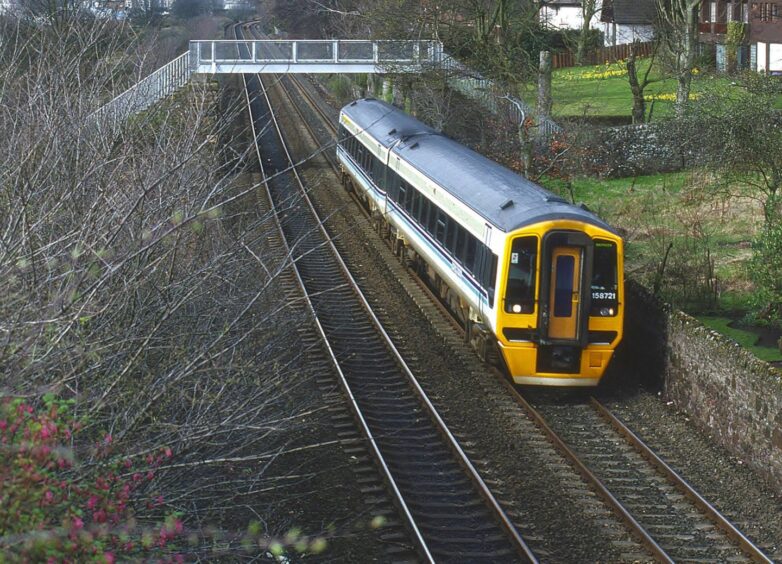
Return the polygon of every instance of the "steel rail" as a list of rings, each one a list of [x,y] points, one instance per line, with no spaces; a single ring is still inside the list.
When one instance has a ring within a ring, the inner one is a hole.
[[[547,423],[540,413],[519,393],[503,374],[495,370],[498,377],[510,392],[513,399],[522,407],[562,454],[571,462],[579,473],[598,493],[617,515],[641,541],[644,546],[650,551],[654,558],[663,563],[673,564],[674,561],[634,517],[567,445]]]
[[[755,561],[770,564],[774,562],[767,556],[712,505],[695,490],[672,468],[656,454],[616,416],[594,397],[590,397],[590,403],[593,408],[649,462],[659,471],[681,492],[687,497],[717,526],[722,529],[729,538],[738,543],[741,548]]]
[[[378,318],[335,246],[306,190],[284,140],[284,135],[272,111],[271,116],[294,175],[302,191],[303,198],[318,221],[319,228],[325,237],[329,247],[370,319],[400,366],[419,399],[424,405],[433,421],[466,472],[505,530],[518,552],[530,562],[538,563],[537,558],[520,535],[514,525],[453,435],[417,380]],[[264,88],[264,94],[271,110],[271,104]],[[342,376],[344,385],[349,388],[347,381]],[[352,399],[355,410],[359,409],[357,404]]]
[[[295,278],[315,324],[318,332],[336,372],[340,386],[346,395],[358,422],[362,433],[365,437],[387,484],[392,491],[423,556],[427,562],[434,563],[435,561],[405,501],[383,456],[378,447],[377,442],[361,411],[343,372],[307,291],[297,266],[294,261],[292,265]],[[245,97],[252,128],[255,150],[262,176],[266,194],[273,211],[274,204],[265,173],[259,147],[257,142],[258,136],[253,118],[248,89],[245,75],[242,75]],[[292,254],[278,216],[275,209],[274,219],[282,241],[290,257]]]

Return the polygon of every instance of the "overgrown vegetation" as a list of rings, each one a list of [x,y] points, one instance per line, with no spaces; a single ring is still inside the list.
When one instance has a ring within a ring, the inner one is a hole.
[[[295,329],[298,314],[280,292],[277,276],[289,263],[266,246],[275,224],[253,204],[257,188],[244,175],[250,143],[240,95],[221,101],[214,83],[195,83],[162,105],[125,123],[98,122],[89,114],[123,87],[150,56],[127,25],[74,18],[62,26],[33,25],[6,17],[0,23],[0,56],[3,60],[0,95],[0,370],[0,560],[77,560],[234,558],[250,549],[281,557],[288,552],[315,553],[324,549],[325,539],[290,531],[298,517],[290,501],[282,513],[269,496],[292,491],[304,499],[318,491],[318,454],[329,451],[318,440],[319,409],[312,403],[310,376],[302,370]],[[312,467],[284,465],[279,461],[295,451],[311,452]],[[238,135],[245,143],[229,144]]]

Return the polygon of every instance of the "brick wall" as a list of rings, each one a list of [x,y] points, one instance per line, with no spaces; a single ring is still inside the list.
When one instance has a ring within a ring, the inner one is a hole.
[[[687,414],[693,422],[716,441],[767,479],[782,494],[782,372],[761,361],[729,339],[705,327],[696,319],[657,302],[647,291],[636,284],[629,283],[624,358],[623,364],[644,384],[661,387],[665,399]]]

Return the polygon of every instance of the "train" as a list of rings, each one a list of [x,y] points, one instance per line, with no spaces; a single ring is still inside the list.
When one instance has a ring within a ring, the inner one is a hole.
[[[347,103],[340,111],[335,149],[344,185],[362,199],[381,231],[391,240],[394,251],[423,276],[460,322],[469,341],[484,360],[501,365],[516,384],[536,386],[597,386],[622,338],[624,308],[623,241],[620,234],[584,206],[574,205],[509,169],[456,142],[394,106],[372,97]]]

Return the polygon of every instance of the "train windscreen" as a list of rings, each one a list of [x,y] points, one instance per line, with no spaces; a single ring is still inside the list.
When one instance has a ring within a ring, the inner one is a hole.
[[[524,313],[529,314],[534,312],[534,301],[536,285],[536,269],[538,241],[536,237],[519,237],[513,240],[510,257],[504,304],[504,310],[508,313]]]
[[[607,240],[594,240],[594,249],[593,269],[591,287],[591,304],[590,315],[604,317],[616,316],[618,309],[617,247],[615,243]]]

